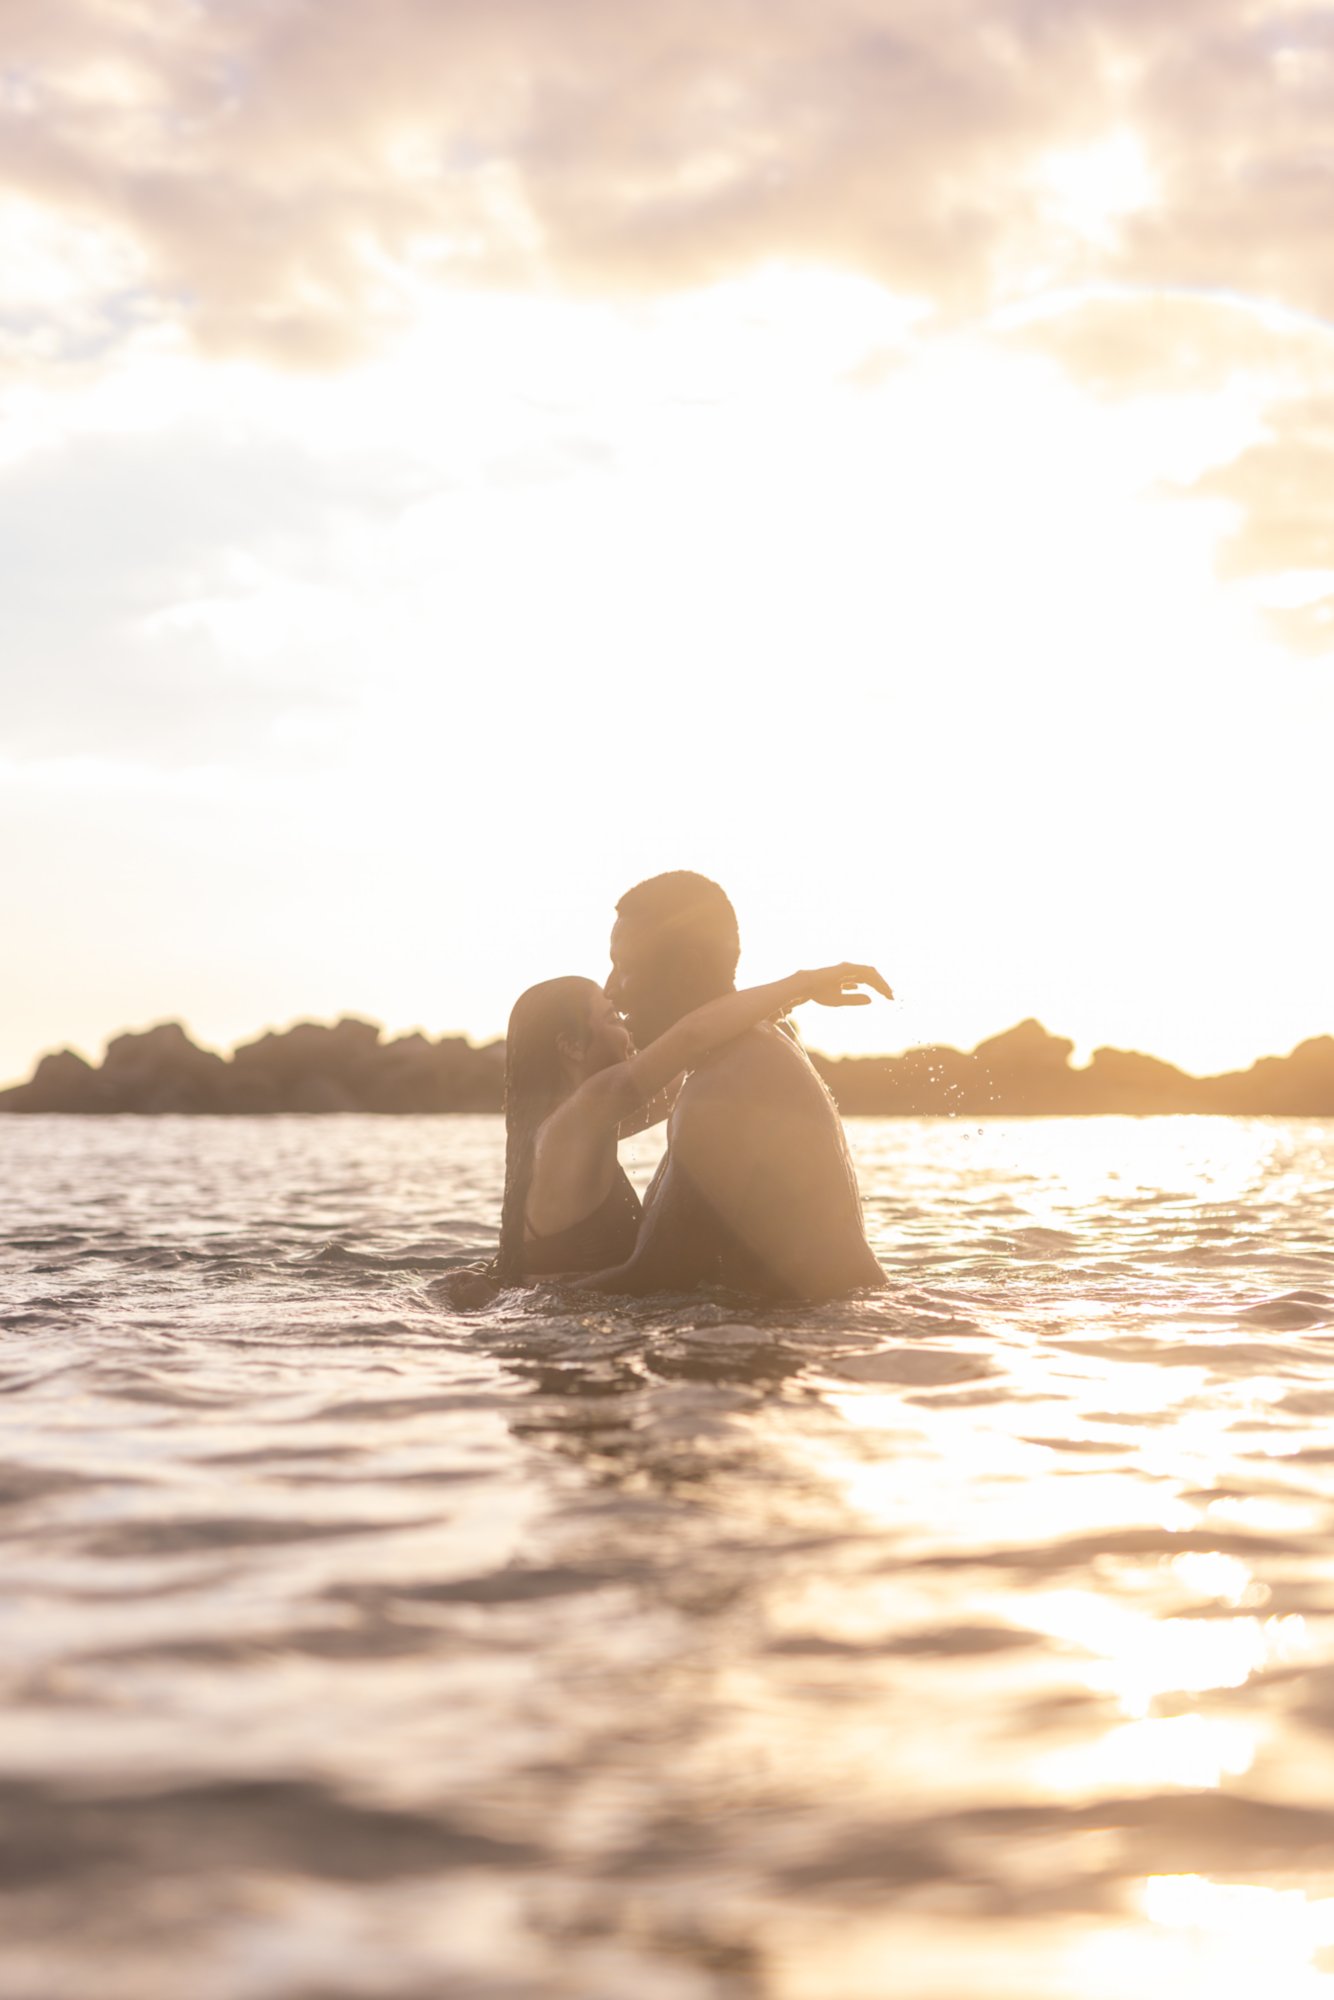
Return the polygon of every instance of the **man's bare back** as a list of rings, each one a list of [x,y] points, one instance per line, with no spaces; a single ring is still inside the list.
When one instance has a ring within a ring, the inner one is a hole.
[[[643,1293],[715,1283],[765,1298],[827,1298],[885,1284],[884,1276],[865,1239],[857,1188],[837,1111],[827,1090],[794,1040],[769,1022],[730,1041],[692,1071],[681,1088],[669,1125],[668,1154],[646,1204],[635,1252],[627,1262],[588,1281],[599,1290]],[[740,944],[735,912],[720,885],[690,871],[675,871],[643,881],[620,899],[610,941],[611,973],[605,989],[642,1049],[696,1007],[734,989]],[[834,1004],[860,1004],[858,995]],[[873,982],[889,991],[872,967]]]
[[[823,1299],[885,1284],[884,1274],[866,1242],[857,1186],[838,1113],[825,1086],[801,1049],[783,1032],[768,1023],[724,1046],[689,1076],[682,1087],[669,1126],[669,1150],[649,1195],[635,1253],[625,1265],[598,1275],[598,1289],[639,1293],[712,1283],[768,1299]]]

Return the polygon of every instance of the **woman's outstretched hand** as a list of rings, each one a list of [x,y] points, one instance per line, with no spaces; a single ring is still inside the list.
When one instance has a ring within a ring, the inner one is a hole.
[[[869,986],[889,1000],[894,998],[891,988],[875,967],[861,964],[843,963],[799,973],[796,978],[800,983],[800,996],[791,1004],[800,1004],[808,1000],[830,1007],[861,1006],[871,1004],[871,995],[854,990],[859,986]]]

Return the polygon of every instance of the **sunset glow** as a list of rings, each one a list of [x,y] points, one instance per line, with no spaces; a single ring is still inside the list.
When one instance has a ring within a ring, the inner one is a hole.
[[[475,35],[407,0],[387,12],[93,8],[70,35],[58,9],[20,8],[0,109],[9,183],[0,205],[0,523],[6,555],[6,715],[0,746],[1,924],[19,944],[0,1045],[6,1081],[41,1050],[175,1015],[214,1045],[308,1014],[496,1036],[519,987],[560,970],[603,975],[612,903],[639,876],[688,865],[724,881],[741,915],[745,978],[852,955],[884,964],[901,1004],[820,1020],[810,1038],[835,1051],[977,1040],[1029,1014],[1078,1043],[1141,1047],[1198,1071],[1242,1064],[1330,1029],[1330,948],[1310,927],[1326,865],[1334,587],[1334,307],[1283,177],[1309,140],[1309,17],[1267,9],[1268,84],[1287,119],[1253,120],[1220,188],[1205,126],[1148,21],[1108,7],[1102,67],[1090,68],[1058,24],[1029,97],[1014,98],[1003,18],[964,90],[943,18],[900,8],[901,47],[939,89],[896,123],[873,110],[911,88],[843,5],[767,20],[760,65],[694,0],[672,10],[692,60],[587,23],[589,101],[632,93],[635,129],[542,93],[555,27],[503,5]],[[1221,111],[1253,91],[1250,14],[1224,6],[1202,23]],[[805,79],[817,69],[843,115],[837,147]]]

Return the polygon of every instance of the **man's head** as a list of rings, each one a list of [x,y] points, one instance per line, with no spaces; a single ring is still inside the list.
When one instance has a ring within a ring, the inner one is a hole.
[[[650,878],[628,891],[619,901],[611,941],[612,970],[605,991],[625,1015],[636,1042],[641,1049],[689,1011],[733,988],[740,943],[735,913],[724,891],[709,879],[689,871],[675,871]]]

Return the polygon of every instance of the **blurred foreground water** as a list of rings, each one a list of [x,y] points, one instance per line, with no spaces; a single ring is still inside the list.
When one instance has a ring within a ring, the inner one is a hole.
[[[493,1244],[504,1136],[496,1118],[155,1120],[0,1119],[0,1618],[0,1993],[11,2000],[528,2000],[1164,2000],[1334,1996],[1334,1124],[1193,1118],[851,1123],[873,1239],[893,1281],[885,1297],[831,1309],[759,1311],[694,1297],[580,1310],[536,1292],[464,1318],[432,1295],[450,1261]],[[658,1155],[649,1138],[626,1150],[641,1184]]]

